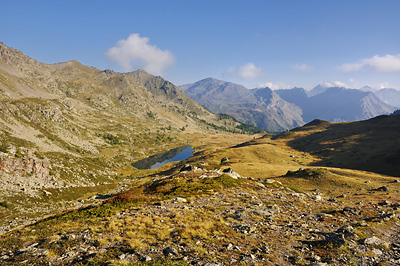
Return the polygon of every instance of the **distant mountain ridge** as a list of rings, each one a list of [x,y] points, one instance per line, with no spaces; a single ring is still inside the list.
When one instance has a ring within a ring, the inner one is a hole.
[[[282,98],[299,106],[303,111],[303,118],[306,123],[316,118],[334,122],[340,122],[364,120],[383,114],[389,114],[394,111],[394,107],[388,105],[378,98],[373,92],[339,87],[330,87],[323,90],[317,89],[321,91],[320,93],[310,96],[304,89],[278,90],[276,91]]]
[[[224,113],[234,117],[241,122],[256,126],[260,128],[275,132],[289,129],[304,124],[304,122],[301,116],[302,111],[299,107],[282,99],[281,97],[269,88],[264,88],[249,90],[243,86],[236,84],[211,78],[207,78],[191,84],[179,86],[185,93],[208,109],[216,113]]]
[[[302,88],[284,89],[272,91],[270,88],[261,88],[249,90],[241,85],[223,81],[211,78],[207,78],[191,84],[179,86],[186,94],[208,109],[216,113],[225,113],[230,115],[242,122],[257,126],[270,131],[282,131],[300,126],[317,118],[333,122],[359,121],[375,117],[380,115],[392,113],[396,108],[387,104],[369,90],[364,91],[340,87],[328,87],[333,84],[327,82],[317,86],[313,90],[309,91]]]
[[[282,98],[291,103],[293,103],[303,109],[308,105],[309,99],[311,96],[310,92],[306,90],[303,88],[294,88],[292,89],[285,89],[275,90],[275,94],[276,93]],[[304,113],[303,116],[304,118]]]
[[[384,88],[374,92],[375,95],[385,103],[392,106],[399,108],[400,108],[400,91],[394,89],[388,88]]]

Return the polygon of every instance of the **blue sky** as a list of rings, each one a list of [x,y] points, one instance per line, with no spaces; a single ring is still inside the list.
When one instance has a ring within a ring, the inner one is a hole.
[[[0,0],[1,11],[0,22],[0,41],[42,62],[53,63],[76,59],[86,65],[123,72],[143,68],[154,74],[160,75],[177,85],[191,83],[207,77],[212,77],[241,84],[249,88],[253,88],[263,84],[277,89],[296,86],[310,89],[320,83],[327,82],[355,87],[370,86],[400,88],[400,0],[341,0],[331,1],[315,0],[311,1],[287,0],[261,1],[209,0],[105,1]]]

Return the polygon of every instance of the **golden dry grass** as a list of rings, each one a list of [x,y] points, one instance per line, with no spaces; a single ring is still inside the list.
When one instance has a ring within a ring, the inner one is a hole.
[[[302,138],[318,132],[324,132],[330,123],[321,128],[314,128],[310,131],[299,131],[282,138],[275,138],[269,135],[263,136],[194,133],[186,135],[186,141],[195,148],[195,156],[183,162],[171,163],[155,170],[136,170],[128,166],[119,169],[120,173],[131,176],[146,176],[142,178],[132,178],[132,189],[120,194],[107,202],[115,207],[107,205],[58,218],[49,224],[55,227],[49,232],[45,225],[37,224],[36,230],[41,232],[41,237],[63,230],[63,234],[73,234],[88,228],[92,235],[92,240],[97,240],[101,249],[118,244],[140,252],[161,246],[184,242],[188,254],[214,260],[227,261],[233,253],[226,253],[210,249],[210,247],[231,244],[240,245],[246,243],[240,252],[249,253],[253,248],[267,242],[273,251],[264,257],[271,262],[288,266],[282,256],[286,251],[291,254],[293,263],[301,264],[310,262],[292,247],[306,236],[312,235],[312,231],[323,225],[325,230],[344,225],[348,216],[340,213],[344,206],[362,206],[364,216],[373,216],[378,214],[374,206],[383,200],[400,201],[400,183],[395,182],[395,177],[365,171],[323,166],[323,170],[317,165],[321,158],[303,151],[296,150],[291,144],[300,134]],[[298,223],[299,214],[335,213],[335,218],[324,218],[324,224],[309,223],[301,236],[278,233],[271,227],[265,226],[265,217],[257,216],[251,211],[246,212],[247,217],[261,229],[256,238],[251,234],[245,236],[232,226],[241,223],[234,216],[236,212],[228,213],[227,209],[243,210],[250,209],[254,206],[273,206],[277,204],[282,211],[273,217],[273,224],[284,226],[288,223]],[[218,186],[215,182],[223,183],[223,179],[197,180],[194,173],[178,173],[180,165],[187,163],[200,166],[202,161],[206,163],[205,168],[210,169],[231,167],[242,176],[264,179],[272,178],[283,183],[283,187],[267,184],[268,190],[262,188],[254,181],[237,182],[234,186]],[[357,229],[360,237],[386,232],[385,227],[392,225],[395,221],[389,220],[386,224],[370,222],[368,227]],[[325,257],[333,257],[336,251],[350,256],[352,252],[344,248],[315,249],[316,254]],[[319,174],[313,176],[285,176],[288,170],[295,171],[301,168],[309,168]],[[39,236],[31,233],[28,228],[21,231],[21,241],[26,244],[37,240]],[[188,202],[183,204],[175,203],[171,199],[178,196],[187,198]],[[325,200],[317,201],[312,198],[319,192]],[[221,166],[220,159],[228,156],[229,162]],[[321,145],[332,145],[333,141],[323,140]],[[375,190],[382,186],[389,188],[388,192]],[[338,199],[338,204],[327,201],[330,197]],[[115,265],[123,265],[124,261],[111,260]],[[57,250],[50,250],[51,257],[56,257]],[[153,178],[161,178],[159,182],[150,183]],[[297,211],[293,217],[287,210]],[[347,197],[340,197],[343,193]],[[360,137],[353,136],[354,140]]]

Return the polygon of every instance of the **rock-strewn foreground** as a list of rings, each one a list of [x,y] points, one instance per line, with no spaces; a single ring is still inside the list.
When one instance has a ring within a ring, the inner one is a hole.
[[[283,185],[280,181],[269,179],[255,179],[241,176],[228,166],[211,170],[216,166],[204,165],[210,171],[200,167],[187,166],[173,175],[150,177],[133,181],[131,189],[105,200],[100,204],[64,213],[3,236],[0,243],[1,265],[14,265],[21,262],[57,265],[79,264],[84,265],[124,265],[135,262],[152,263],[156,265],[237,265],[400,265],[400,223],[398,219],[400,212],[400,201],[393,201],[394,196],[398,197],[400,185],[395,179],[381,187],[375,187],[367,180],[364,185],[371,186],[369,190],[360,189],[360,193],[346,193],[335,195],[315,189],[303,192]],[[289,172],[278,180],[292,179],[317,180],[331,183],[329,170],[315,168]]]
[[[0,43],[0,265],[244,265],[400,265],[399,212],[400,194],[398,136],[400,121],[398,116],[382,117],[361,122],[334,124],[318,120],[305,126],[276,136],[233,134],[258,131],[250,126],[241,124],[226,115],[215,115],[193,101],[171,83],[142,71],[123,74],[91,68],[74,61],[52,65],[42,64]],[[173,162],[153,170],[139,170],[134,167],[134,161],[184,145],[192,145],[194,156],[182,162]]]

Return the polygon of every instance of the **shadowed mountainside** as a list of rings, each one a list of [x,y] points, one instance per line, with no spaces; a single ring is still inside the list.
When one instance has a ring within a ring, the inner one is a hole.
[[[141,71],[125,74],[91,68],[74,61],[51,65],[42,64],[0,44],[0,191],[0,265],[28,264],[35,265],[329,265],[399,265],[400,231],[400,182],[397,178],[370,172],[321,166],[328,165],[396,174],[399,168],[399,116],[383,116],[366,121],[336,124],[316,119],[303,127],[275,136],[222,133],[221,130],[239,131],[244,126],[226,115],[215,115],[191,100],[169,82]],[[166,149],[171,156],[184,148],[170,149],[185,144],[194,148],[193,156],[180,162],[170,163],[153,170],[138,170],[132,166],[134,161]],[[257,106],[280,104],[283,100],[268,88],[252,90],[250,97],[257,100]],[[235,88],[225,88],[234,94]]]
[[[400,139],[398,135],[400,131],[400,116],[380,116],[375,118],[363,121],[344,123],[335,123],[319,120],[315,120],[304,126],[282,134],[275,137],[287,139],[290,146],[297,149],[314,155],[322,159],[315,164],[321,165],[352,169],[364,170],[388,175],[400,177]]]
[[[238,265],[346,265],[350,262],[355,265],[397,265],[400,242],[399,207],[400,183],[396,178],[363,171],[326,167],[313,167],[308,164],[316,160],[314,156],[287,146],[287,139],[281,138],[271,139],[271,135],[253,139],[239,135],[200,134],[194,145],[199,152],[189,159],[161,172],[155,172],[133,178],[122,192],[111,195],[101,195],[101,202],[63,212],[25,227],[0,236],[0,264],[5,265],[14,265],[22,263],[73,265],[128,265]],[[322,131],[333,123],[321,121],[315,121],[296,133],[287,131],[286,136],[302,137],[301,132],[308,133],[305,128],[315,127]],[[220,164],[223,157],[230,158],[226,163]]]

